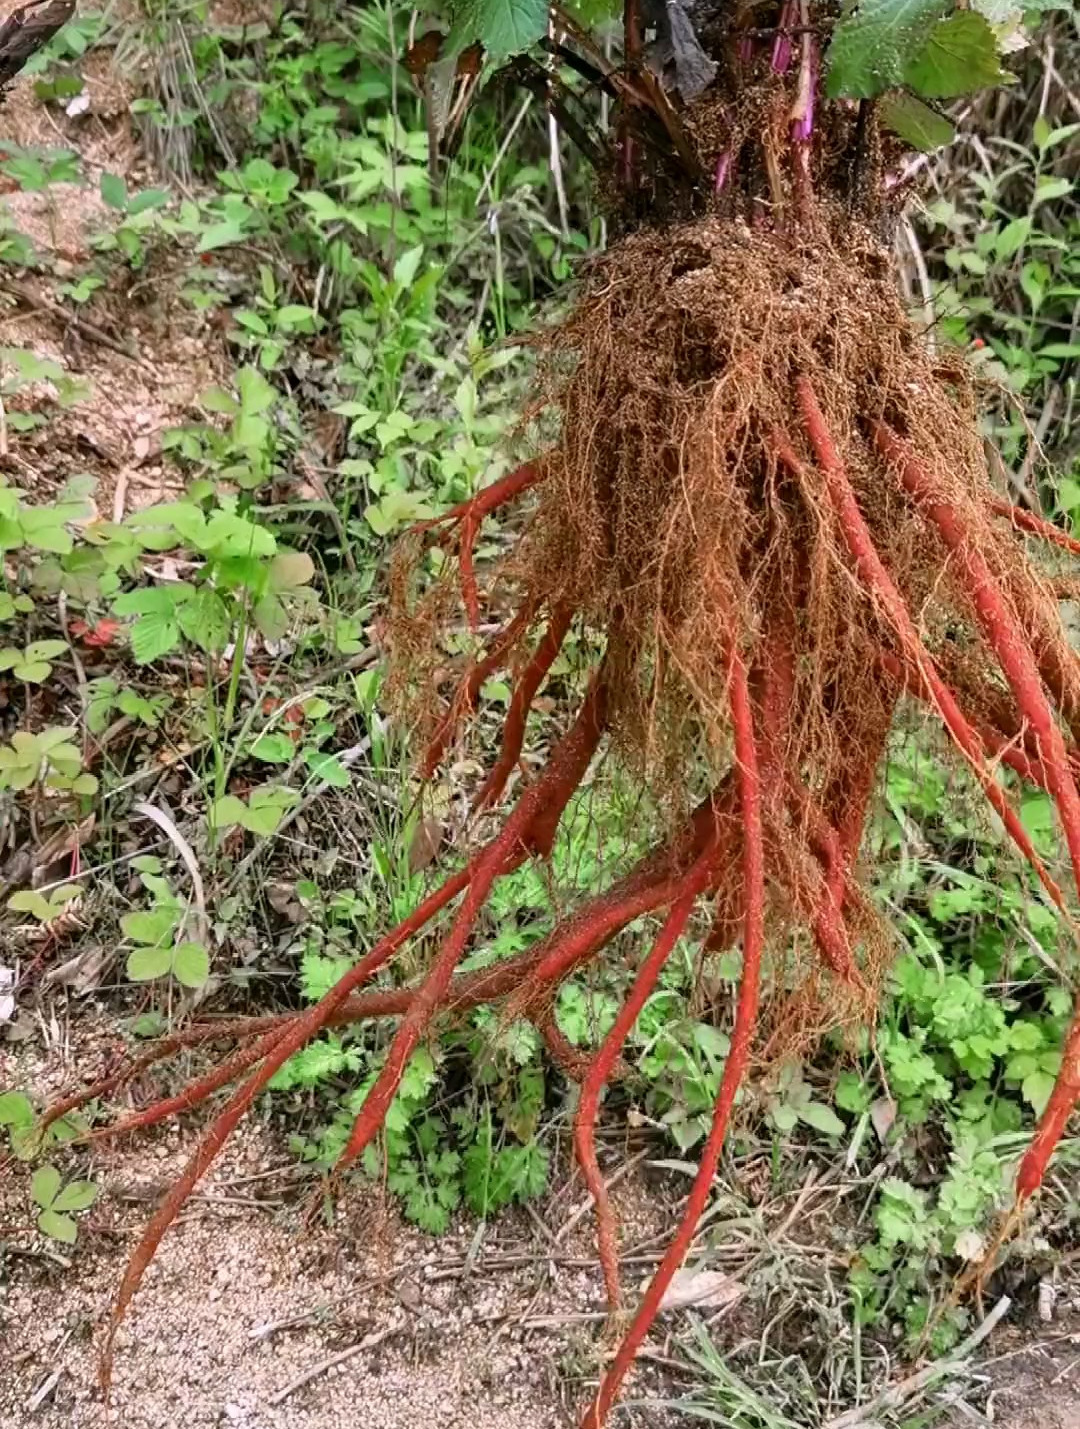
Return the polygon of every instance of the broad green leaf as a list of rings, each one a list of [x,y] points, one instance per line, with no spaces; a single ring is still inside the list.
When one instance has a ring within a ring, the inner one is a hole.
[[[276,591],[290,590],[309,583],[314,576],[315,568],[312,558],[305,553],[288,551],[276,554],[270,564],[270,587]]]
[[[180,603],[194,596],[194,587],[186,582],[144,588],[123,593],[117,597],[113,604],[113,611],[117,615],[173,614]]]
[[[126,972],[129,979],[138,982],[152,980],[165,976],[169,971],[171,963],[171,951],[166,945],[156,947],[137,947],[129,953],[126,963]]]
[[[276,541],[271,532],[242,517],[226,512],[215,512],[208,522],[206,536],[207,548],[220,557],[257,556],[272,556],[276,549]]]
[[[43,683],[48,677],[52,667],[47,662],[41,661],[20,660],[17,664],[12,667],[12,672],[15,677],[23,682],[38,684]]]
[[[176,648],[180,639],[180,629],[176,616],[171,614],[152,613],[140,617],[131,628],[130,644],[133,657],[138,664],[148,664]]]
[[[266,640],[281,640],[288,633],[289,625],[288,613],[280,600],[274,595],[267,595],[256,603],[253,610],[253,615],[256,627]]]
[[[73,1181],[63,1187],[52,1203],[52,1209],[59,1212],[71,1212],[85,1210],[93,1204],[98,1194],[98,1188],[95,1183],[88,1181]]]
[[[415,278],[424,254],[424,247],[421,243],[401,254],[395,263],[393,271],[393,280],[400,287],[407,288],[412,284]]]
[[[450,33],[445,47],[447,55],[454,55],[475,41],[479,41],[484,47],[487,59],[496,64],[528,49],[545,34],[548,17],[547,0],[460,0],[454,7]]]
[[[56,911],[46,897],[37,890],[29,889],[24,889],[16,892],[8,899],[8,906],[12,911],[29,913],[43,923],[48,922],[56,915]]]
[[[271,408],[278,398],[278,393],[257,368],[249,366],[243,368],[238,372],[236,381],[242,411],[249,415],[256,415]]]
[[[794,1108],[785,1104],[778,1104],[770,1109],[770,1118],[777,1129],[784,1133],[790,1132],[797,1125],[798,1115]]]
[[[282,732],[271,732],[256,739],[249,750],[252,756],[267,763],[284,764],[291,760],[295,752],[295,747],[288,735]]]
[[[914,148],[922,152],[930,152],[951,142],[955,132],[951,122],[913,95],[904,92],[885,96],[882,100],[880,110],[882,122],[885,126]]]
[[[228,610],[223,600],[213,590],[203,587],[194,598],[180,607],[177,617],[180,628],[184,635],[202,650],[209,652],[221,652],[228,642],[231,631],[231,623]]]
[[[344,789],[351,785],[351,776],[343,764],[333,755],[322,751],[306,750],[303,756],[305,764],[317,779],[335,788]]]
[[[846,1133],[846,1127],[844,1123],[831,1108],[821,1103],[811,1102],[799,1108],[798,1117],[803,1123],[830,1137],[838,1137]]]
[[[121,918],[121,927],[125,936],[136,942],[152,946],[156,946],[171,938],[177,919],[177,912],[175,908],[164,907],[133,912],[125,915]]]
[[[128,203],[128,195],[126,183],[122,177],[113,173],[103,172],[100,177],[99,185],[101,197],[108,206],[114,209],[122,211],[126,210]]]
[[[230,219],[210,226],[204,230],[197,245],[196,252],[200,254],[243,242],[246,236],[244,223],[235,219]]]
[[[1004,260],[1012,257],[1025,245],[1032,230],[1032,218],[1026,215],[1009,222],[998,234],[994,246],[998,258]]]
[[[169,201],[170,196],[168,191],[160,189],[146,189],[135,195],[129,200],[127,208],[129,215],[133,217],[143,212],[154,210],[164,207]]]
[[[70,1216],[58,1213],[50,1209],[42,1211],[38,1218],[37,1224],[40,1231],[48,1237],[68,1245],[74,1244],[77,1238],[77,1227],[75,1222]]]
[[[860,0],[855,9],[839,21],[834,30],[827,57],[828,69],[826,92],[831,97],[871,98],[904,82],[906,68],[925,46],[928,26],[949,12],[950,0]]]
[[[214,803],[211,807],[211,822],[215,828],[220,829],[242,822],[247,812],[247,808],[243,801],[232,795],[226,795]]]
[[[27,659],[35,661],[46,660],[52,660],[67,652],[68,648],[67,642],[63,640],[40,640],[29,643],[24,652]]]
[[[74,542],[54,508],[23,508],[19,511],[19,521],[25,542],[33,548],[57,554],[67,554],[73,550]]]
[[[44,1209],[52,1206],[59,1190],[61,1185],[61,1176],[59,1170],[51,1165],[46,1165],[37,1169],[34,1173],[31,1180],[31,1196],[35,1203]]]
[[[932,26],[923,50],[906,67],[903,81],[919,95],[932,98],[952,98],[1009,81],[1011,76],[1001,68],[997,41],[991,26],[983,16],[972,10],[959,10]]]
[[[34,1123],[33,1105],[25,1094],[18,1092],[0,1093],[0,1125],[27,1127]]]
[[[211,972],[208,951],[198,943],[189,941],[179,944],[172,953],[172,974],[184,987],[195,988],[203,987]]]

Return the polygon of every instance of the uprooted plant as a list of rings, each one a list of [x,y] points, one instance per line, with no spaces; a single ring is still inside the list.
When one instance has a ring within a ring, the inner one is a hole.
[[[169,1226],[244,1114],[286,1060],[324,1029],[382,1016],[399,1022],[338,1165],[347,1168],[379,1134],[410,1059],[440,1016],[485,1003],[535,1023],[556,1062],[580,1085],[574,1148],[596,1206],[601,1263],[610,1307],[620,1302],[617,1232],[593,1143],[600,1096],[664,964],[695,913],[711,917],[710,949],[742,948],[741,975],[731,1046],[700,1164],[679,1226],[582,1422],[601,1426],[693,1236],[708,1196],[736,1096],[753,1056],[827,1026],[869,1021],[889,942],[856,878],[856,860],[889,730],[901,699],[920,700],[941,724],[1064,921],[1069,907],[1015,812],[1002,771],[1045,790],[1054,802],[1080,889],[1080,673],[1049,583],[1027,552],[1029,536],[1078,550],[1065,534],[998,498],[985,473],[972,381],[958,355],[933,356],[900,305],[885,241],[904,188],[894,181],[906,141],[940,142],[947,125],[930,101],[1001,80],[997,34],[977,10],[865,0],[841,21],[804,0],[752,9],[701,7],[648,48],[642,48],[646,16],[627,0],[622,63],[612,66],[570,15],[553,6],[560,57],[618,102],[612,145],[591,130],[583,104],[525,58],[510,67],[543,94],[596,160],[618,241],[588,268],[570,319],[537,339],[543,377],[535,413],[558,433],[543,453],[404,540],[392,565],[389,608],[390,696],[422,743],[421,775],[429,778],[464,734],[488,678],[513,672],[500,754],[475,797],[476,809],[497,810],[520,761],[533,702],[572,632],[599,652],[576,713],[488,840],[311,1008],[295,1014],[197,1025],[171,1035],[123,1070],[50,1109],[52,1121],[183,1046],[233,1040],[237,1049],[196,1082],[96,1133],[107,1136],[162,1122],[245,1075],[149,1223],[119,1289],[113,1332]],[[604,749],[643,780],[667,819],[668,835],[626,875],[567,915],[543,941],[507,961],[461,973],[493,884],[530,858],[548,856],[563,813]],[[569,1047],[552,1016],[559,985],[643,913],[665,915],[611,1030],[593,1056]],[[1080,1091],[1080,1015],[1068,1035],[1058,1080],[1016,1177],[1019,1203],[1034,1195]],[[545,34],[548,10],[508,38],[479,6],[452,30],[445,57],[412,66],[426,86],[445,91],[457,47],[479,38],[496,61]],[[410,988],[367,985],[458,899],[460,903],[423,976]],[[473,556],[483,522],[518,505],[528,514],[505,559],[482,578]],[[438,696],[447,634],[463,620],[474,641],[469,669],[457,689]],[[785,965],[766,1010],[760,987],[766,947]]]

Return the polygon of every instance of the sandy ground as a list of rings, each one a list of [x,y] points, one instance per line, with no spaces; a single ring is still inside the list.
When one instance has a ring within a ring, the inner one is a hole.
[[[136,1429],[227,1424],[249,1429],[325,1429],[347,1423],[370,1429],[409,1429],[419,1423],[462,1429],[479,1422],[491,1429],[539,1429],[576,1423],[566,1408],[580,1403],[607,1350],[589,1217],[580,1215],[582,1188],[569,1180],[534,1211],[507,1214],[481,1234],[473,1221],[436,1240],[402,1224],[377,1190],[360,1183],[342,1200],[333,1226],[311,1222],[310,1183],[299,1183],[297,1165],[257,1123],[239,1134],[167,1237],[117,1338],[111,1422],[96,1382],[103,1331],[124,1266],[153,1204],[181,1166],[197,1135],[194,1125],[146,1136],[122,1146],[99,1146],[90,1157],[56,1157],[68,1175],[90,1175],[103,1188],[95,1206],[80,1217],[79,1241],[70,1249],[44,1239],[35,1229],[26,1166],[8,1162],[0,1178],[0,1423],[7,1429],[98,1429],[110,1422]],[[34,1038],[14,1052],[0,1044],[0,1086],[20,1085],[48,1098],[101,1048],[105,1037],[71,1025],[45,1058]],[[669,1218],[670,1205],[637,1173],[613,1190],[628,1244],[653,1245]],[[658,1407],[621,1412],[613,1423],[647,1429],[676,1422]],[[656,1374],[647,1364],[633,1384],[636,1399],[656,1392]]]

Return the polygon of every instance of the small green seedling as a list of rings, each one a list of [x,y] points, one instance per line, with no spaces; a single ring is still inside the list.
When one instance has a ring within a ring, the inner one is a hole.
[[[43,1130],[39,1130],[33,1106],[29,1098],[22,1092],[13,1091],[0,1094],[0,1126],[8,1129],[12,1154],[22,1161],[32,1160],[47,1146],[70,1141],[88,1131],[88,1124],[83,1116],[73,1112],[53,1122]]]
[[[33,642],[21,650],[13,646],[0,649],[0,672],[10,670],[15,678],[27,683],[39,684],[45,681],[52,671],[52,661],[68,650],[66,640],[53,639]]]
[[[211,824],[219,832],[238,824],[249,832],[259,835],[269,835],[274,833],[288,809],[298,802],[299,796],[294,790],[274,785],[263,785],[252,790],[247,803],[233,795],[227,795],[215,801],[211,808]]]
[[[99,785],[96,777],[82,772],[82,754],[73,741],[78,731],[67,727],[52,727],[35,734],[16,730],[9,745],[0,746],[0,789],[24,790],[40,780],[52,789],[66,789],[78,794],[93,794]]]
[[[80,890],[77,886],[68,884],[54,889],[47,894],[35,889],[25,889],[17,891],[8,899],[8,906],[12,911],[29,913],[43,924],[49,924],[62,915],[72,902],[80,896]]]
[[[31,1197],[39,1209],[36,1226],[43,1235],[68,1245],[74,1245],[79,1229],[72,1213],[84,1211],[95,1202],[99,1190],[93,1182],[75,1180],[63,1185],[61,1174],[53,1165],[45,1165],[36,1170],[31,1181]]]

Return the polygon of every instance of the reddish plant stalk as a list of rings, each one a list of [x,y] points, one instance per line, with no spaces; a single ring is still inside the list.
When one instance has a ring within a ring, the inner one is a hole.
[[[356,1119],[351,1136],[336,1166],[342,1171],[358,1157],[380,1129],[412,1055],[448,991],[453,972],[464,955],[477,920],[495,880],[509,862],[520,863],[529,846],[531,826],[540,813],[546,813],[548,801],[565,793],[559,813],[585,773],[602,721],[603,685],[594,679],[575,724],[553,752],[544,774],[525,790],[503,828],[471,866],[471,874],[461,908],[424,981],[417,990],[395,1034],[383,1066]]]
[[[463,719],[472,714],[484,684],[500,667],[535,615],[536,603],[526,603],[498,635],[488,654],[473,664],[451,699],[425,752],[420,768],[421,778],[426,781],[432,777],[442,760]]]
[[[478,811],[497,802],[513,769],[521,755],[531,706],[563,644],[572,619],[572,612],[568,606],[560,606],[553,613],[532,657],[517,679],[504,722],[500,754],[475,799],[474,810]]]
[[[595,1130],[600,1098],[627,1039],[674,948],[685,929],[696,899],[714,877],[719,832],[717,828],[705,849],[682,881],[677,899],[651,949],[642,964],[610,1030],[589,1065],[582,1087],[574,1125],[574,1141],[578,1161],[594,1204],[597,1226],[598,1250],[609,1308],[614,1313],[620,1300],[616,1225],[608,1191],[598,1164],[595,1145]]]
[[[681,1222],[604,1379],[582,1422],[582,1429],[602,1429],[623,1380],[658,1313],[664,1293],[689,1250],[709,1196],[735,1098],[747,1068],[757,1016],[764,935],[764,852],[761,781],[746,668],[738,651],[731,652],[730,694],[740,818],[743,833],[742,864],[744,917],[743,962],[734,1027],[710,1129]]]
[[[1024,827],[988,768],[978,737],[936,669],[901,595],[879,556],[811,386],[804,378],[799,378],[797,388],[807,428],[842,535],[867,590],[883,610],[903,650],[904,657],[918,673],[930,700],[939,712],[954,743],[967,760],[988,799],[1018,849],[1035,870],[1055,905],[1068,917],[1062,892],[1045,868]],[[778,454],[795,472],[801,470],[798,458],[782,438],[778,438]]]
[[[981,552],[973,542],[956,510],[937,499],[930,476],[915,458],[908,445],[881,424],[874,431],[879,451],[898,468],[905,487],[928,513],[954,556],[986,637],[997,656],[1021,716],[1032,728],[1049,789],[1064,831],[1077,890],[1080,895],[1080,798],[1069,768],[1064,740],[1042,687],[1034,657]],[[1080,1093],[1080,1002],[1079,998],[1053,1095],[1039,1122],[1036,1135],[1023,1160],[1016,1190],[1021,1199],[1040,1187],[1049,1161]]]
[[[1007,518],[1015,529],[1040,537],[1076,555],[1080,555],[1080,542],[1049,521],[1004,500],[994,499],[989,502],[990,509],[996,514]]]
[[[471,519],[478,525],[483,519],[542,481],[547,474],[542,457],[527,463],[492,483],[477,493],[441,515],[415,524],[409,528],[409,534],[416,534]]]

